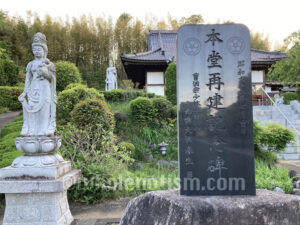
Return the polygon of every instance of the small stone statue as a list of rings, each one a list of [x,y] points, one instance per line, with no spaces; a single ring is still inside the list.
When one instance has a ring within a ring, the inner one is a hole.
[[[54,64],[47,58],[48,49],[45,35],[41,33],[36,33],[33,38],[32,49],[35,59],[28,63],[26,70],[26,76],[24,92],[18,98],[23,107],[23,127],[21,132],[21,136],[50,136],[54,135],[56,124],[55,116],[56,114],[56,76]]]
[[[117,68],[113,67],[113,63],[112,60],[109,60],[109,66],[106,71],[106,85],[105,90],[108,91],[115,89],[117,89],[118,88],[117,83],[117,74],[116,69]]]
[[[280,94],[275,94],[274,96],[275,104],[279,106],[280,105],[284,103],[283,95],[281,98],[279,95]]]

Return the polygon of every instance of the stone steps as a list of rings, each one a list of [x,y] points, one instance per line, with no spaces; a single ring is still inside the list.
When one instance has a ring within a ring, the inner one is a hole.
[[[262,125],[270,123],[275,122],[281,125],[289,128],[294,130],[296,129],[300,133],[300,106],[299,102],[295,101],[291,101],[291,105],[280,105],[280,109],[285,115],[293,124],[293,126],[289,124],[281,113],[273,106],[253,106],[253,119],[261,122],[258,122]],[[297,135],[297,140],[294,146],[290,145],[285,149],[285,151],[278,155],[278,159],[289,160],[296,160],[300,159],[300,135]]]

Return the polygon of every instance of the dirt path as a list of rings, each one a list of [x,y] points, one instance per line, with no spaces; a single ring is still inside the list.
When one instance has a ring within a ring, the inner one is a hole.
[[[1,129],[6,125],[12,122],[13,122],[14,119],[18,116],[20,112],[18,111],[16,112],[12,112],[0,114],[0,131],[1,133]]]
[[[278,164],[287,168],[287,169],[296,171],[297,174],[300,175],[300,160],[280,160],[279,159]]]

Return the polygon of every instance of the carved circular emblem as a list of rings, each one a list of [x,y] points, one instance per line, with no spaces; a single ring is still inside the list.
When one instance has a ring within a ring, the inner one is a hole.
[[[184,51],[187,55],[193,55],[191,56],[197,55],[200,51],[200,41],[198,39],[194,38],[188,38],[184,43],[183,47]]]
[[[243,39],[239,37],[234,37],[230,38],[227,42],[227,49],[233,54],[238,54],[242,52],[244,50],[245,44]]]

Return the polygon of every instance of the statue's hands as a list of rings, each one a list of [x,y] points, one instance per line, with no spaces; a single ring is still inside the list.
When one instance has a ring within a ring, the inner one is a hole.
[[[19,101],[22,102],[25,100],[26,94],[24,91],[18,98]]]

